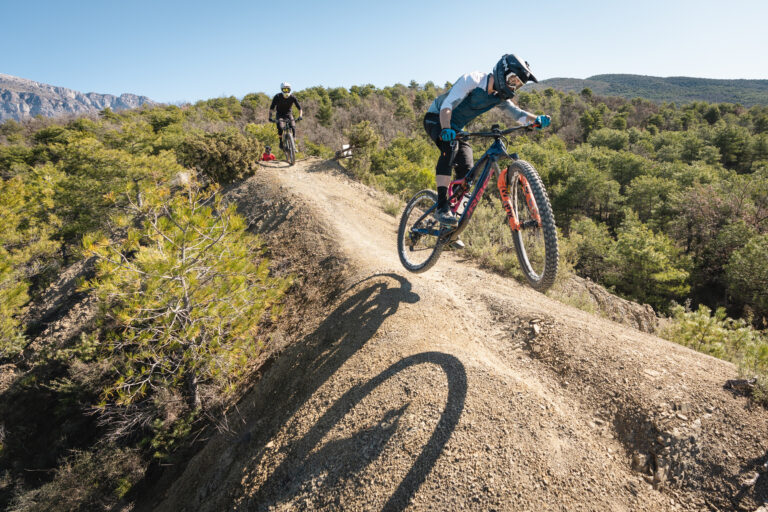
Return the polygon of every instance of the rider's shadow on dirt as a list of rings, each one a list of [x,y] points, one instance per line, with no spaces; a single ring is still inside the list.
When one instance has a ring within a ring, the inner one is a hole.
[[[427,477],[455,428],[463,410],[467,387],[466,373],[461,362],[451,355],[435,352],[421,353],[401,359],[365,382],[354,385],[328,407],[318,420],[294,439],[280,435],[289,441],[279,448],[279,460],[265,448],[281,431],[292,430],[302,419],[302,407],[312,407],[313,395],[353,356],[372,338],[387,317],[395,313],[403,303],[414,303],[420,299],[411,289],[410,282],[396,274],[375,275],[351,286],[345,293],[352,293],[305,340],[287,349],[261,383],[260,403],[256,405],[256,414],[264,419],[250,426],[246,434],[252,458],[242,468],[244,482],[257,474],[269,471],[269,475],[255,478],[246,494],[247,510],[266,509],[272,504],[289,502],[298,495],[318,496],[317,485],[329,490],[354,478],[379,458],[384,450],[396,450],[391,442],[410,403],[403,395],[395,406],[387,405],[371,419],[375,425],[348,434],[341,424],[347,414],[373,393],[386,393],[395,380],[413,378],[416,367],[443,374],[447,383],[447,392],[441,413],[430,422],[431,435],[427,431],[410,458],[411,465],[400,472],[401,477],[384,490],[389,496],[383,506],[384,510],[399,510],[405,507]],[[324,438],[335,429],[335,439],[323,443]]]

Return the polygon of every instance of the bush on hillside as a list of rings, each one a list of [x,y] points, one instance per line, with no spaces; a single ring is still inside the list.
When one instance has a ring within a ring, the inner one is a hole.
[[[112,437],[122,437],[148,427],[163,419],[169,407],[178,410],[180,397],[188,413],[175,413],[176,418],[185,418],[210,405],[213,398],[204,396],[202,390],[205,385],[217,395],[234,389],[263,345],[259,335],[259,325],[263,318],[276,313],[278,304],[290,283],[290,279],[272,277],[258,238],[248,233],[243,219],[235,213],[235,205],[225,205],[218,194],[193,189],[171,198],[165,189],[147,190],[144,207],[133,205],[134,214],[143,219],[141,228],[132,227],[130,218],[115,218],[115,224],[127,230],[122,242],[89,236],[84,239],[85,254],[99,257],[97,276],[86,285],[100,298],[104,319],[102,338],[103,357],[110,361],[114,373],[105,388],[100,408],[104,419],[111,427]]]
[[[25,345],[21,315],[30,298],[30,287],[35,281],[38,288],[43,287],[53,276],[58,266],[56,259],[60,243],[51,238],[61,224],[59,219],[51,213],[54,190],[59,175],[48,165],[26,175],[0,181],[0,277],[0,360],[16,355]]]
[[[688,283],[690,262],[674,245],[670,239],[662,233],[655,233],[639,221],[636,214],[630,211],[624,222],[617,231],[617,240],[608,253],[605,260],[607,268],[604,281],[623,294],[636,300],[654,306],[657,310],[666,311],[671,301],[686,297],[690,287]]]
[[[179,159],[181,163],[198,171],[208,176],[216,183],[227,184],[243,179],[253,172],[255,163],[259,160],[264,145],[256,139],[247,137],[234,128],[230,128],[225,131],[199,134],[189,137],[182,145],[179,151]]]
[[[751,239],[742,247],[733,253],[725,267],[726,277],[729,293],[742,303],[751,305],[755,315],[764,318],[768,318],[768,235],[760,235]]]
[[[741,319],[733,319],[726,316],[725,308],[719,308],[713,312],[705,305],[701,305],[694,311],[677,304],[671,308],[672,322],[660,334],[667,339],[694,349],[734,363],[738,366],[741,376],[748,379],[756,378],[755,398],[768,405],[768,335],[751,327],[748,321]]]

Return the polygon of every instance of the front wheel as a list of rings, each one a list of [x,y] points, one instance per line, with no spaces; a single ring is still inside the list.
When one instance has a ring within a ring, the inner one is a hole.
[[[433,190],[422,190],[414,195],[407,204],[400,220],[397,241],[399,258],[404,267],[411,272],[418,273],[424,272],[431,268],[437,261],[443,249],[443,243],[440,238],[441,226],[433,215],[436,209],[437,195]]]
[[[284,144],[286,156],[289,164],[294,166],[295,162],[295,156],[296,150],[293,136],[289,131],[286,136]]]
[[[508,191],[514,211],[520,224],[520,229],[512,231],[516,254],[528,283],[537,291],[544,292],[554,283],[558,267],[558,246],[557,233],[551,206],[541,179],[536,170],[527,162],[518,159],[510,165],[507,174]]]

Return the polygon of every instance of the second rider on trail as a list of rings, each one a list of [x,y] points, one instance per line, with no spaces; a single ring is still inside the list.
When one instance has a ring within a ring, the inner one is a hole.
[[[280,149],[283,150],[282,136],[284,128],[289,127],[295,139],[295,121],[293,117],[292,108],[295,105],[299,112],[298,120],[302,120],[302,109],[296,97],[292,93],[291,84],[284,81],[281,85],[281,92],[277,94],[273,97],[269,112],[269,122],[276,122],[278,134],[280,141]],[[275,120],[275,111],[278,117]]]
[[[449,91],[435,99],[424,118],[424,128],[441,151],[436,166],[436,179],[438,199],[435,217],[442,225],[455,226],[458,220],[455,214],[450,210],[448,200],[448,187],[451,181],[451,143],[456,137],[456,133],[473,119],[496,106],[500,106],[512,114],[519,124],[536,123],[542,127],[547,127],[550,123],[549,116],[537,116],[519,108],[512,100],[516,90],[529,81],[538,82],[531,72],[528,63],[519,59],[514,54],[503,55],[491,73],[474,72],[463,75],[455,82]],[[462,179],[473,166],[472,147],[466,141],[458,141],[458,147],[454,161],[456,169],[456,179]]]

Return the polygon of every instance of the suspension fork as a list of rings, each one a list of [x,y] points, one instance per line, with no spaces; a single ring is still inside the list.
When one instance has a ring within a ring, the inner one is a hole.
[[[510,196],[508,192],[509,166],[499,172],[499,176],[497,182],[497,186],[501,197],[502,205],[506,213],[510,227],[513,231],[517,231],[534,226],[529,226],[521,224],[513,206]],[[522,186],[528,209],[536,223],[536,227],[541,227],[541,219],[537,205],[528,181],[524,174],[518,172],[518,177]]]

